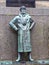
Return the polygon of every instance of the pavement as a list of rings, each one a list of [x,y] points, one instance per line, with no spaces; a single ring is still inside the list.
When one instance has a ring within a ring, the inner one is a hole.
[[[23,64],[27,65],[31,63],[32,65],[35,64],[49,64],[49,60],[37,60],[33,61],[32,62],[30,61],[26,61],[28,62],[24,61],[19,62],[13,61],[0,61],[0,65],[22,65],[20,64],[25,65]]]

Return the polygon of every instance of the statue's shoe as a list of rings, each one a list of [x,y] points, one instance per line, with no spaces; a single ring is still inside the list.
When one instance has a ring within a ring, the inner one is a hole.
[[[34,59],[29,59],[29,61],[34,62]]]
[[[16,61],[16,62],[20,62],[20,61],[19,57]]]

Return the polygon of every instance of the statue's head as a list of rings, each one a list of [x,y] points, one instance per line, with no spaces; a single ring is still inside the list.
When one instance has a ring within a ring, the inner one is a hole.
[[[20,9],[21,14],[25,14],[26,12],[26,7],[25,6],[21,6]]]

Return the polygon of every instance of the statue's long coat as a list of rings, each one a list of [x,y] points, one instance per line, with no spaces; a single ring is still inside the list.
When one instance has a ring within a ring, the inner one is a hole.
[[[18,52],[31,52],[31,48],[30,37],[30,29],[29,31],[30,23],[31,23],[30,20],[31,17],[27,14],[26,13],[25,17],[22,17],[22,15],[20,13],[18,17],[17,15],[10,23],[11,23],[10,26],[12,26],[14,29],[14,25],[12,24],[16,24],[17,27],[17,23],[18,24],[22,23],[22,25],[24,21],[25,22],[27,27],[26,31],[25,29],[24,31],[23,28],[21,25],[18,31]],[[22,27],[22,30],[21,28]]]

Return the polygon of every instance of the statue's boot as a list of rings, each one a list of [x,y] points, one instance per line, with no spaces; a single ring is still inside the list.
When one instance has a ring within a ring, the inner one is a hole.
[[[31,53],[29,53],[29,54],[29,60],[33,62],[34,60],[33,58],[32,60]]]
[[[20,60],[20,53],[18,53],[18,58],[16,60],[18,63]]]

